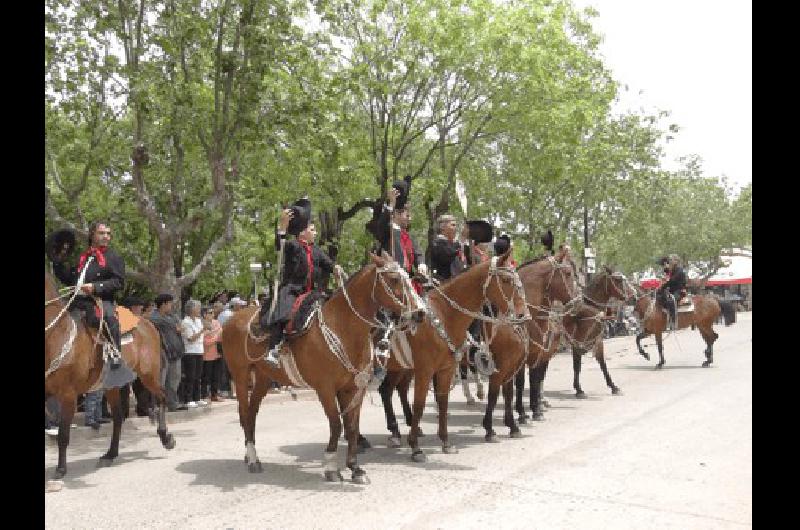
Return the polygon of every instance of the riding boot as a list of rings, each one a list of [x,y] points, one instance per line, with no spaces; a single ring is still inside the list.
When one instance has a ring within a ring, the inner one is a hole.
[[[677,327],[676,312],[676,302],[673,298],[669,303],[670,323],[670,331],[674,331]]]
[[[264,360],[277,369],[279,365],[280,350],[283,342],[283,330],[286,322],[277,322],[270,326],[270,330],[269,341],[266,355],[265,355]]]

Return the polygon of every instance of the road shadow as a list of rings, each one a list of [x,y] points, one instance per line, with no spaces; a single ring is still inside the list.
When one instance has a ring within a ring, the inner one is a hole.
[[[96,457],[92,457],[75,460],[67,460],[67,475],[62,479],[65,489],[83,489],[96,487],[96,485],[88,484],[82,479],[106,468],[99,468],[98,464],[101,454]],[[151,455],[149,451],[122,452],[122,450],[119,455],[108,468],[113,471],[116,470],[122,471],[127,463],[140,460],[160,460],[168,457],[166,454],[162,455]],[[45,477],[46,481],[52,479],[55,472],[56,464],[45,466]]]
[[[386,446],[388,434],[382,435],[367,433],[361,433],[372,443],[373,447],[358,455],[358,464],[366,469],[368,474],[370,467],[382,465],[404,465],[414,467],[424,466],[426,469],[454,471],[473,471],[475,467],[443,462],[429,461],[423,464],[413,462],[406,437],[407,431],[401,429],[403,446],[399,448],[390,448]],[[295,457],[301,463],[314,463],[321,466],[322,457],[326,444],[314,443],[283,446],[278,449],[282,452]],[[441,443],[436,435],[419,438],[419,445],[428,455],[441,453]],[[340,441],[338,450],[341,462],[345,461],[347,442]]]
[[[626,365],[617,367],[621,369],[645,371],[680,370],[689,369],[708,369],[711,367],[704,367],[700,365],[674,365],[666,364],[661,368],[659,369],[654,366],[656,365]],[[712,368],[715,365],[711,365]]]
[[[250,473],[243,459],[205,459],[182,462],[175,468],[179,472],[195,476],[190,485],[195,486],[205,485],[217,487],[223,492],[229,492],[254,484],[262,484],[291,490],[306,491],[325,491],[333,489],[338,492],[360,492],[363,488],[347,482],[349,475],[349,470],[345,474],[345,483],[327,483],[323,477],[320,455],[314,466],[269,462],[262,461],[262,473]]]
[[[99,431],[94,431],[89,428],[80,428],[72,429],[70,435],[70,444],[67,450],[67,459],[69,467],[70,456],[83,456],[97,453],[97,458],[108,450],[111,442],[111,424],[104,424]],[[127,445],[129,447],[144,439],[151,438],[158,440],[155,426],[141,427],[130,427],[123,424],[123,429],[120,436],[119,449],[120,453],[124,452]],[[179,447],[181,439],[197,437],[196,430],[187,427],[181,428],[173,428],[169,426],[169,431],[174,437]],[[46,442],[46,452],[57,455],[58,451],[57,438],[49,436]]]

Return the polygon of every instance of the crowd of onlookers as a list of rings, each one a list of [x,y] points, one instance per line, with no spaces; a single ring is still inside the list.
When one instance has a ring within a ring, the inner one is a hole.
[[[221,341],[222,325],[237,311],[246,306],[266,303],[266,295],[262,295],[247,302],[231,292],[223,291],[214,295],[206,304],[191,298],[183,304],[182,317],[172,294],[160,294],[151,301],[136,297],[128,297],[121,303],[136,315],[147,318],[156,326],[161,336],[162,356],[161,383],[165,391],[167,410],[173,412],[207,406],[211,403],[236,398],[225,361]],[[96,430],[104,423],[108,423],[111,417],[104,395],[103,388],[81,396],[78,401],[78,411],[84,411],[84,424]],[[122,405],[124,418],[130,415],[130,395],[132,390],[136,400],[135,413],[139,416],[147,416],[153,413],[153,400],[149,392],[138,379],[122,388]],[[46,403],[45,428],[48,434],[54,435],[58,434],[58,404],[52,396]]]

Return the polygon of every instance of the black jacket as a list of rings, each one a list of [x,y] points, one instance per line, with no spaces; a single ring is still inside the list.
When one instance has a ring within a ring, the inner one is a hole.
[[[464,270],[467,267],[463,260],[459,257],[458,252],[462,249],[462,245],[457,241],[451,242],[442,235],[438,235],[434,240],[431,249],[431,264],[435,277],[440,280],[446,280],[455,276]]]
[[[664,289],[670,291],[674,295],[686,287],[688,279],[684,270],[680,267],[675,267],[670,276],[670,278],[663,286]]]
[[[83,283],[92,283],[94,290],[94,296],[106,301],[113,302],[115,294],[123,288],[125,279],[125,266],[121,257],[110,248],[105,251],[104,255],[106,262],[105,267],[101,267],[95,258],[90,262]],[[66,285],[75,285],[80,275],[77,267],[69,266],[64,263],[53,263],[54,273],[59,280]]]
[[[408,271],[408,264],[405,263],[403,251],[401,243],[401,228],[392,228],[391,216],[390,212],[384,208],[376,223],[376,234],[381,249],[388,253]],[[423,256],[417,245],[412,238],[413,255],[411,257],[411,264],[416,271],[422,262]],[[394,233],[394,253],[390,248],[392,237],[392,230]]]
[[[174,315],[165,315],[155,311],[148,317],[160,333],[162,351],[170,362],[180,359],[184,355],[185,349],[184,343],[180,334],[177,330],[178,320]]]
[[[281,287],[288,285],[300,287],[304,290],[308,275],[308,269],[306,252],[301,243],[297,239],[287,240],[284,249],[284,260]],[[324,287],[320,284],[327,276],[333,272],[334,264],[324,251],[313,244],[312,249],[313,275],[313,289],[320,289]],[[280,251],[280,239],[286,237],[276,233],[276,250]]]

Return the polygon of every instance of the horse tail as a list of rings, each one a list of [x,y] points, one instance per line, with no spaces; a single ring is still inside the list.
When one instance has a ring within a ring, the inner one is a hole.
[[[724,321],[726,327],[736,322],[736,310],[733,302],[721,300],[718,297],[718,302],[720,306]]]

